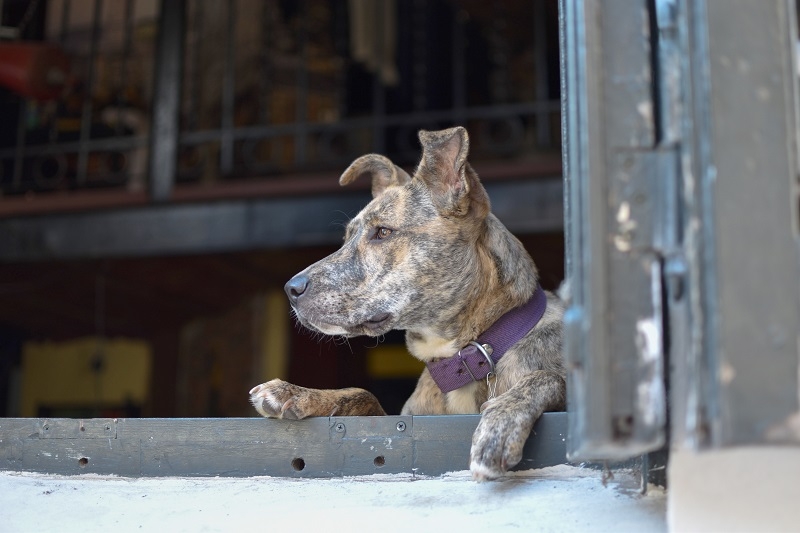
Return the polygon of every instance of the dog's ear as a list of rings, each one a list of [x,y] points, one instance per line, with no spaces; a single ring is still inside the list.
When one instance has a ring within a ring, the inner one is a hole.
[[[456,127],[440,131],[429,131],[421,130],[418,135],[423,151],[421,162],[415,176],[423,180],[431,192],[435,204],[440,213],[450,216],[464,216],[473,209],[474,214],[484,218],[489,212],[489,203],[488,196],[479,181],[477,175],[467,161],[469,149],[469,137],[465,128]]]
[[[389,159],[384,156],[377,154],[369,154],[358,158],[344,171],[339,180],[340,185],[346,185],[365,175],[371,178],[372,182],[371,188],[373,197],[377,197],[385,191],[390,186],[404,185],[410,182],[411,178],[404,170],[397,166]]]

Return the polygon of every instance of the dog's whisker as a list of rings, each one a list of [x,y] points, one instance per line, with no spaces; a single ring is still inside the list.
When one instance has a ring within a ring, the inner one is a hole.
[[[385,336],[383,335],[379,335],[375,337],[373,337],[374,341],[374,345],[369,345],[366,347],[371,349],[376,348],[385,340]]]

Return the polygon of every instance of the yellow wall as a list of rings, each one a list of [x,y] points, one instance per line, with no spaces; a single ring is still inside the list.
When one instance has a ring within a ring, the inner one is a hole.
[[[370,377],[378,379],[395,378],[417,378],[425,367],[424,363],[410,355],[405,345],[380,345],[367,351],[367,372]]]
[[[289,333],[291,328],[289,307],[283,290],[273,290],[264,295],[264,307],[265,311],[263,315],[261,350],[261,367],[256,370],[256,378],[265,381],[277,378],[288,379],[289,355]]]
[[[39,404],[53,407],[68,406],[120,405],[128,400],[142,406],[148,398],[152,357],[149,345],[143,341],[127,339],[110,339],[103,342],[104,365],[99,375],[92,371],[91,362],[99,347],[98,338],[89,337],[63,342],[28,342],[23,346],[21,417],[36,417]]]

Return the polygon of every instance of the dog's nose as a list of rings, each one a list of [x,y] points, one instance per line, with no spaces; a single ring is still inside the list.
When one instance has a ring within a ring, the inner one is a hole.
[[[297,275],[288,281],[284,288],[288,297],[292,303],[296,303],[301,295],[306,291],[309,279],[304,275]]]

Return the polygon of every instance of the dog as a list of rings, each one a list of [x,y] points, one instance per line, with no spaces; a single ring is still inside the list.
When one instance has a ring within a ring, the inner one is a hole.
[[[557,296],[540,288],[535,264],[519,240],[490,212],[490,200],[468,160],[469,136],[463,126],[439,131],[419,131],[422,157],[412,177],[381,154],[369,154],[356,159],[341,176],[340,185],[346,185],[363,176],[371,178],[372,201],[347,224],[343,247],[294,276],[284,287],[296,319],[309,330],[332,336],[380,336],[394,329],[405,330],[408,352],[427,364],[413,392],[402,409],[402,415],[482,414],[471,443],[470,468],[474,479],[481,481],[501,477],[521,460],[523,447],[536,420],[546,411],[564,411],[566,400],[566,375],[562,352],[564,304]],[[318,416],[374,416],[386,414],[375,396],[362,389],[319,390],[304,388],[276,379],[252,388],[249,401],[265,417],[296,419]]]

